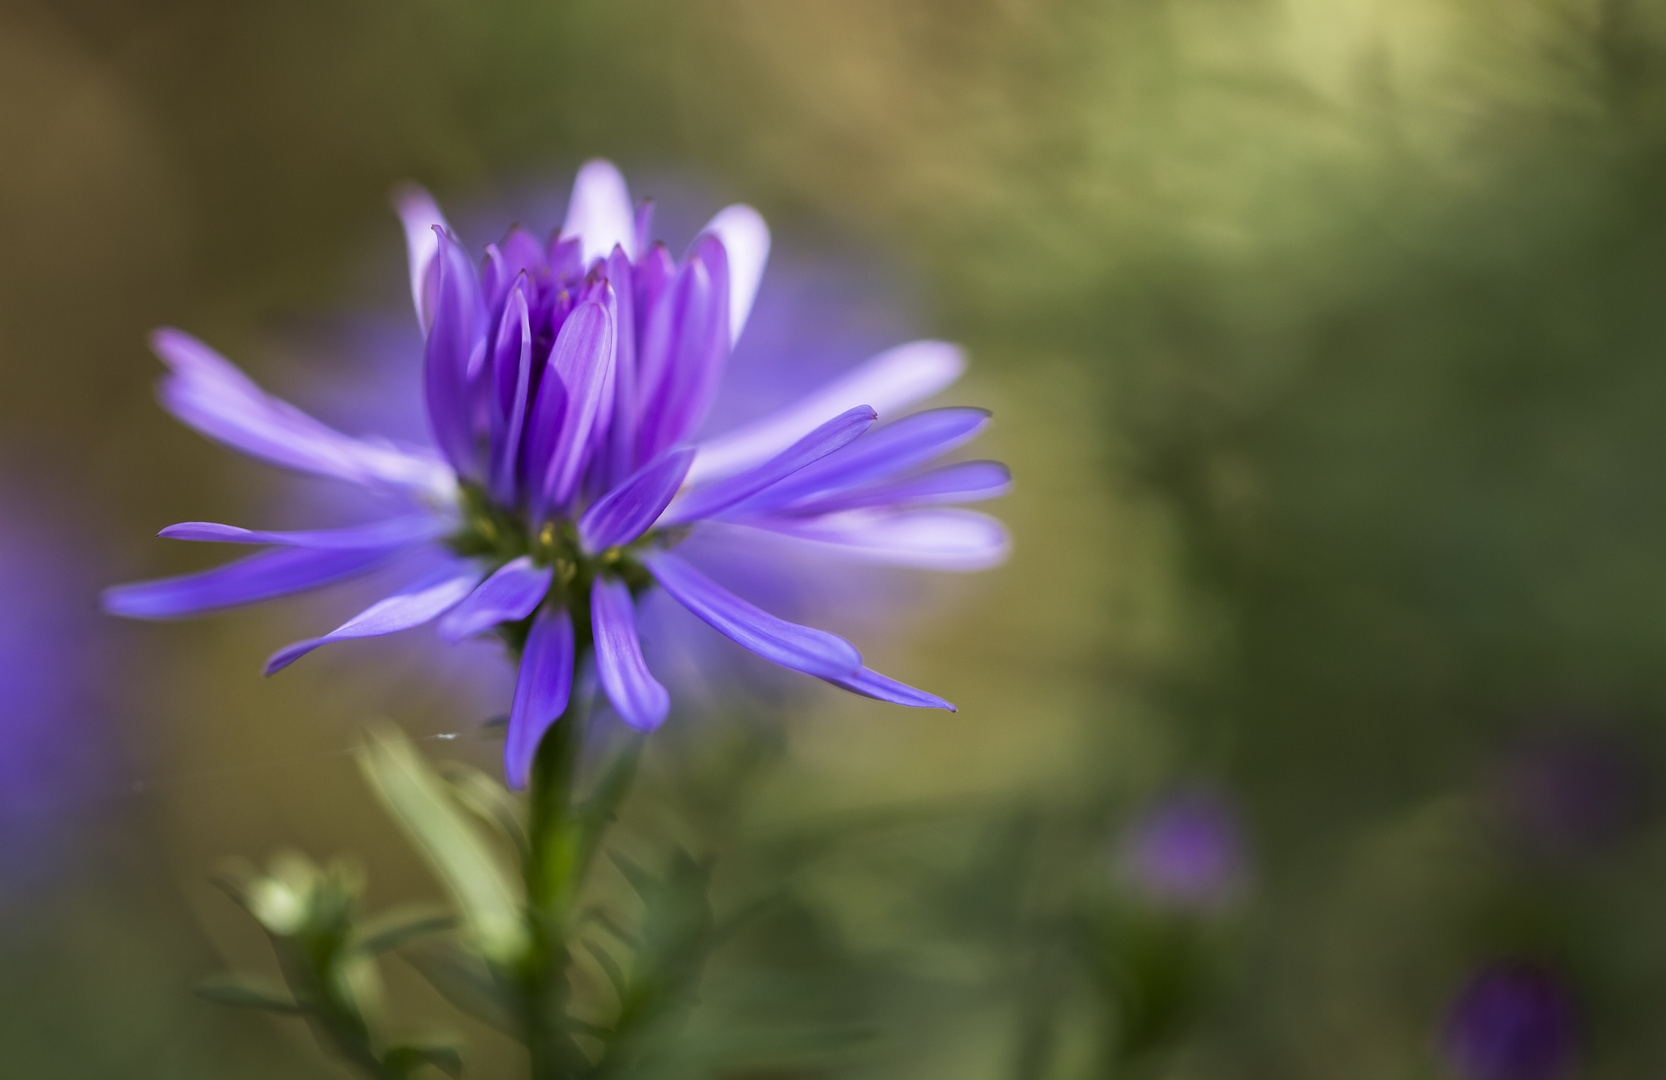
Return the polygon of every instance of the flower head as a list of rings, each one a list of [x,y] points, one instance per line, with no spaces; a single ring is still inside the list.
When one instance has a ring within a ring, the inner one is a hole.
[[[637,603],[651,589],[661,590],[728,638],[766,659],[866,696],[922,708],[952,705],[865,668],[857,649],[836,635],[780,620],[720,587],[674,549],[692,533],[742,550],[762,537],[781,538],[830,556],[960,571],[992,566],[1006,555],[1006,532],[989,517],[943,505],[1003,494],[1010,479],[1003,465],[976,461],[924,467],[974,437],[989,419],[982,409],[944,408],[888,419],[953,382],[964,364],[953,346],[925,340],[892,348],[783,410],[718,437],[696,441],[762,277],[770,236],[757,212],[740,205],[719,212],[680,260],[650,240],[651,204],[633,210],[622,176],[604,161],[580,170],[563,227],[545,243],[519,228],[471,258],[426,193],[408,188],[396,199],[409,244],[412,296],[425,338],[421,377],[434,449],[345,436],[269,395],[203,343],[176,330],[158,331],[152,345],[171,370],[160,390],[164,406],[196,429],[255,457],[407,498],[409,513],[347,529],[275,532],[196,522],[165,528],[164,537],[263,545],[269,550],[204,573],[111,589],[105,606],[117,614],[154,618],[193,614],[297,592],[365,572],[401,550],[423,545],[447,552],[445,564],[327,633],[280,650],[267,663],[269,675],[326,643],[393,632],[436,620],[448,640],[496,631],[518,650],[520,667],[505,751],[509,781],[523,785],[542,733],[567,709],[577,666],[588,664],[619,717],[640,730],[656,727],[669,712],[669,694],[646,666],[636,631]]]
[[[1198,912],[1222,906],[1242,888],[1247,872],[1244,842],[1236,813],[1223,798],[1205,791],[1187,791],[1165,797],[1148,807],[1125,833],[1120,850],[1120,868],[1126,881],[1137,893],[1160,908]]]
[[[1550,1080],[1565,1075],[1574,1063],[1576,1036],[1573,1004],[1563,984],[1551,974],[1534,965],[1496,964],[1482,969],[1463,990],[1449,1012],[1443,1050],[1450,1069],[1465,1080]]]

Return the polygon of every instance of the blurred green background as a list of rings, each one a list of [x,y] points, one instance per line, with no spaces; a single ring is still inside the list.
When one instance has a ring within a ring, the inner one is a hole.
[[[952,581],[875,663],[958,702],[952,717],[817,694],[779,716],[755,702],[656,735],[625,834],[651,853],[669,837],[715,860],[720,906],[768,893],[775,906],[710,964],[683,1077],[1088,1077],[1104,1007],[1079,915],[1105,887],[1113,838],[1133,806],[1178,783],[1204,782],[1237,800],[1254,864],[1252,886],[1213,931],[1214,984],[1143,1076],[1435,1078],[1443,1010],[1476,964],[1523,956],[1561,971],[1579,1004],[1584,1077],[1636,1077],[1666,1068],[1665,834],[1651,813],[1666,680],[1666,9],[1644,0],[565,0],[4,3],[0,5],[0,469],[12,514],[52,521],[80,562],[73,601],[90,612],[102,585],[204,564],[149,536],[174,520],[269,522],[287,481],[185,432],[155,405],[144,333],[159,322],[189,327],[278,391],[331,378],[330,363],[281,344],[291,321],[402,300],[403,251],[386,192],[410,177],[453,205],[544,182],[559,192],[583,158],[610,156],[630,174],[677,175],[764,211],[783,255],[833,236],[914,280],[926,332],[966,344],[974,367],[957,394],[997,412],[982,452],[1012,463],[1014,559],[999,571]],[[438,668],[396,640],[259,679],[265,653],[344,610],[326,599],[175,625],[104,625],[62,678],[77,682],[98,721],[75,735],[102,747],[53,818],[49,854],[6,833],[17,873],[0,892],[0,1074],[33,1077],[291,1077],[337,1075],[296,1023],[216,1010],[188,991],[215,969],[268,964],[260,937],[205,880],[225,855],[357,853],[377,905],[437,891],[359,781],[348,750],[366,717],[391,716],[417,736],[465,730],[481,718],[453,682],[479,655]],[[1622,822],[1571,852],[1512,840],[1495,795],[1520,746],[1572,731],[1614,747],[1632,771],[1597,783],[1627,805]],[[503,1075],[516,1051],[447,1008],[395,960],[388,992],[402,1013],[465,1037],[478,1076]],[[489,764],[488,741],[428,744]]]

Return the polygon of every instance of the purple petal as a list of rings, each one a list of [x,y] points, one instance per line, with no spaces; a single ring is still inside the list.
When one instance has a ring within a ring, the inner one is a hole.
[[[439,625],[439,636],[448,641],[457,642],[506,622],[517,622],[531,614],[546,594],[553,574],[553,567],[536,567],[529,556],[523,556],[507,563],[481,584],[442,619]]]
[[[916,466],[949,451],[972,439],[987,425],[990,414],[982,409],[960,407],[929,410],[909,416],[876,430],[839,453],[827,457],[803,469],[761,494],[740,510],[744,513],[793,506],[798,501],[882,479]]]
[[[694,454],[692,448],[682,448],[669,452],[640,470],[589,507],[578,523],[579,539],[586,552],[592,554],[613,546],[631,542],[653,525],[677,492]]]
[[[957,711],[954,705],[941,698],[907,685],[864,667],[853,676],[842,678],[830,678],[825,680],[843,689],[871,698],[911,707],[940,709],[952,712]]]
[[[553,506],[565,506],[573,494],[592,449],[591,434],[601,413],[611,405],[615,351],[615,319],[608,306],[591,300],[578,306],[565,320],[551,354],[550,365],[566,390],[566,407],[544,476],[544,491]]]
[[[992,461],[970,461],[943,466],[906,479],[887,481],[831,494],[794,505],[795,514],[815,514],[867,507],[902,507],[983,500],[1007,494],[1011,487],[1011,470],[1003,464]]]
[[[726,251],[715,235],[698,236],[687,264],[689,292],[680,312],[681,317],[672,368],[667,372],[648,422],[657,432],[657,450],[690,439],[705,418],[714,399],[730,349],[729,318],[729,271]]]
[[[426,407],[436,443],[459,474],[477,480],[481,473],[472,416],[469,374],[476,364],[476,350],[484,350],[484,314],[476,270],[464,251],[448,234],[436,229],[438,248],[435,258],[439,269],[438,295],[433,311],[433,323],[425,345],[424,380]]]
[[[665,517],[664,524],[678,524],[716,515],[742,502],[847,445],[869,429],[878,415],[866,406],[858,406],[822,425],[780,454],[754,468],[693,491],[678,500]]]
[[[633,601],[628,587],[621,582],[598,578],[592,590],[592,620],[598,675],[606,695],[625,722],[637,730],[649,731],[658,727],[668,714],[670,703],[669,693],[649,672],[644,661],[636,629]]]
[[[572,687],[574,668],[574,632],[570,614],[563,608],[546,608],[533,624],[522,657],[505,745],[505,771],[509,787],[522,790],[528,782],[537,747],[546,731],[567,709]]]
[[[615,291],[616,315],[616,346],[614,399],[606,444],[604,487],[612,487],[635,471],[638,430],[638,403],[639,397],[636,319],[636,292],[631,263],[622,248],[616,247],[608,259],[607,276]]]
[[[408,249],[410,278],[413,302],[422,330],[426,334],[432,325],[437,281],[430,273],[439,246],[434,227],[449,229],[445,218],[428,192],[415,184],[404,184],[395,190],[392,201],[404,227]]]
[[[275,674],[309,652],[325,644],[343,640],[385,635],[420,625],[434,619],[462,601],[479,582],[484,573],[475,565],[458,563],[442,569],[379,601],[326,635],[292,644],[273,654],[266,664],[265,675]]]
[[[161,402],[174,416],[203,434],[247,454],[284,467],[363,484],[386,484],[433,494],[446,493],[454,484],[450,470],[438,461],[382,443],[348,437],[265,392],[227,360],[193,336],[164,327],[154,332],[150,341],[155,352],[171,369],[158,388]]]
[[[964,354],[957,347],[938,341],[917,341],[892,348],[872,358],[830,384],[787,407],[746,426],[702,443],[689,482],[705,482],[744,470],[780,452],[816,426],[854,406],[867,403],[885,418],[952,385],[965,368]]]
[[[637,249],[635,219],[626,182],[615,166],[605,160],[592,160],[581,167],[576,177],[561,235],[565,239],[577,237],[581,240],[583,265],[588,266],[597,258],[605,258],[615,245],[622,246],[633,259]]]
[[[713,336],[709,325],[714,306],[712,274],[706,262],[697,256],[687,260],[650,310],[642,345],[640,391],[643,401],[639,431],[639,456],[649,460],[681,440],[681,427],[692,403],[688,398],[703,384],[702,371],[707,361],[706,348]]]
[[[708,223],[704,231],[716,236],[726,251],[729,270],[729,328],[731,346],[738,339],[745,325],[762,277],[770,248],[770,233],[761,215],[749,206],[737,203],[722,210]]]
[[[745,524],[797,539],[823,553],[857,561],[952,571],[986,570],[1003,562],[1011,550],[1006,528],[996,519],[973,511],[950,509],[902,511],[853,510],[816,518],[759,518]]]
[[[277,545],[318,550],[349,550],[375,548],[385,549],[438,538],[452,527],[452,523],[432,513],[385,520],[366,525],[335,529],[299,531],[255,531],[227,525],[204,522],[187,522],[166,527],[158,535],[165,538],[198,541]]]
[[[391,553],[391,548],[364,550],[326,550],[284,549],[264,552],[200,573],[114,587],[105,591],[101,599],[105,610],[113,614],[138,618],[171,618],[253,603],[321,586],[367,571]]]
[[[502,504],[512,505],[516,502],[518,461],[530,384],[532,339],[529,311],[523,287],[517,286],[505,306],[497,337],[494,359],[494,377],[497,392],[494,396],[491,477],[494,497]]]
[[[679,558],[663,552],[653,552],[643,558],[658,583],[684,607],[741,646],[781,666],[826,678],[850,677],[861,668],[861,656],[853,646],[835,635],[784,621],[729,593]]]

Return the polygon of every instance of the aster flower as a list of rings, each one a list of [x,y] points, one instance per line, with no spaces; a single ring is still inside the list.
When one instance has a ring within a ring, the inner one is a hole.
[[[1493,964],[1479,971],[1458,996],[1447,1021],[1444,1044],[1445,1059],[1453,1072],[1466,1080],[1551,1080],[1568,1074],[1574,1063],[1576,1044],[1574,1006],[1565,986],[1553,974],[1537,966],[1518,964]]]
[[[166,409],[210,437],[271,463],[404,497],[411,511],[373,524],[341,529],[277,532],[198,522],[170,526],[163,537],[266,546],[268,550],[203,573],[111,589],[104,598],[108,611],[144,619],[184,616],[299,592],[366,572],[399,552],[423,546],[446,552],[444,564],[323,635],[282,648],[267,661],[269,675],[327,643],[395,632],[435,620],[449,641],[496,631],[521,655],[504,756],[510,784],[524,786],[542,733],[566,711],[579,667],[590,664],[608,701],[627,724],[649,731],[668,715],[670,696],[644,662],[636,627],[637,604],[657,588],[733,641],[766,659],[863,695],[910,706],[953,709],[946,701],[867,669],[855,647],[838,636],[777,618],[719,586],[675,550],[692,533],[741,550],[767,536],[846,559],[953,570],[983,569],[1005,558],[1007,535],[993,518],[945,505],[1003,494],[1010,479],[1004,466],[983,460],[925,467],[975,437],[989,419],[983,409],[940,408],[877,423],[948,386],[963,369],[960,351],[941,342],[917,341],[890,349],[785,409],[715,438],[699,438],[730,351],[744,326],[768,258],[769,232],[755,210],[734,205],[716,215],[680,260],[650,240],[651,204],[633,210],[623,178],[610,164],[594,161],[579,171],[563,227],[545,244],[519,227],[472,260],[426,192],[408,188],[396,199],[408,241],[413,299],[425,339],[422,373],[433,449],[345,435],[270,396],[207,345],[177,330],[158,330],[152,345],[170,369],[159,394]]]

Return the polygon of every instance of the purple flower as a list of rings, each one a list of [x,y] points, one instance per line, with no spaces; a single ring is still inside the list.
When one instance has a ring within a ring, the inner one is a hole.
[[[1119,863],[1122,874],[1131,887],[1153,905],[1174,910],[1200,911],[1222,907],[1243,888],[1247,874],[1244,840],[1236,813],[1225,799],[1213,793],[1194,790],[1171,795],[1152,804],[1133,823],[1122,838]]]
[[[1461,992],[1450,1012],[1445,1031],[1444,1054],[1450,1069],[1464,1080],[1552,1080],[1569,1072],[1575,1057],[1576,1031],[1573,1005],[1564,986],[1550,972],[1527,964],[1495,964],[1482,969]]]
[[[157,331],[152,345],[171,370],[160,388],[164,407],[203,433],[266,461],[404,498],[407,508],[392,518],[343,529],[277,532],[192,522],[162,530],[167,537],[259,545],[268,550],[204,573],[111,589],[104,598],[110,612],[149,619],[188,615],[290,594],[364,573],[400,552],[422,548],[445,555],[439,566],[328,633],[287,647],[270,657],[269,675],[323,644],[393,632],[435,620],[448,641],[496,631],[521,650],[505,755],[509,781],[524,786],[538,740],[567,707],[578,665],[591,664],[601,689],[625,723],[646,731],[664,721],[670,696],[645,664],[637,632],[638,605],[655,589],[758,656],[865,696],[917,707],[952,708],[947,702],[867,669],[855,648],[837,636],[777,618],[715,584],[675,549],[691,536],[743,553],[765,541],[857,561],[953,570],[981,569],[1004,559],[1008,539],[998,521],[948,504],[1004,494],[1009,473],[993,461],[927,465],[977,436],[989,418],[981,409],[941,408],[889,419],[955,381],[964,365],[958,349],[924,340],[887,350],[790,406],[715,438],[696,441],[758,287],[769,248],[769,232],[755,210],[733,205],[714,217],[680,261],[649,239],[651,205],[633,211],[623,177],[605,161],[581,168],[562,229],[545,244],[517,227],[476,262],[465,251],[426,192],[408,188],[397,200],[409,244],[413,300],[425,338],[422,372],[428,424],[437,449],[346,436],[265,393],[206,345],[176,330]]]

